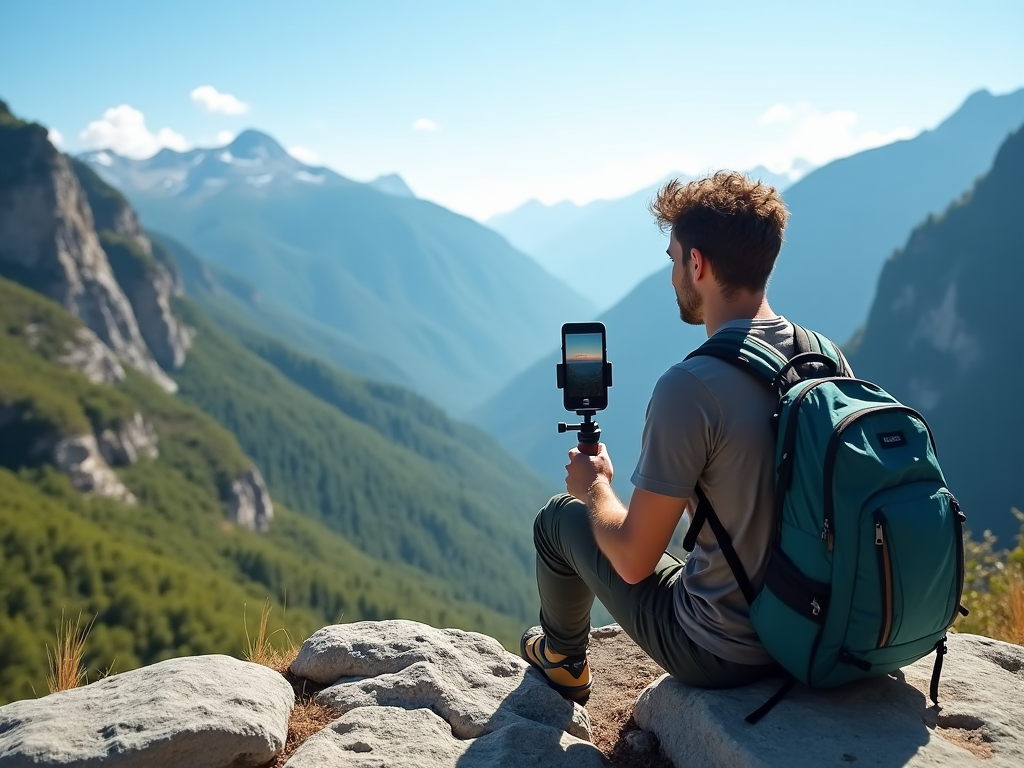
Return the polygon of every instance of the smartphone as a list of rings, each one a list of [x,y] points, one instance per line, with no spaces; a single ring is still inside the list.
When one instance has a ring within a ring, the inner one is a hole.
[[[604,410],[608,403],[608,388],[611,384],[610,367],[607,360],[606,331],[604,324],[599,322],[564,323],[561,329],[562,347],[562,364],[558,383],[563,390],[563,401],[566,411]]]

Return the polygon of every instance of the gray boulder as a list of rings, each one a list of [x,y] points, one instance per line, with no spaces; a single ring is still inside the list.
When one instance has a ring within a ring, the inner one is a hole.
[[[291,686],[275,671],[218,654],[169,660],[151,666],[105,678],[93,684],[33,700],[18,701],[0,708],[0,768],[59,766],[119,768],[241,768],[267,765],[283,748],[294,697]]]
[[[1024,648],[975,635],[950,634],[940,686],[938,712],[927,697],[934,658],[931,654],[893,675],[829,691],[812,691],[800,685],[756,725],[748,725],[743,718],[764,703],[779,685],[778,680],[726,691],[710,691],[687,687],[665,675],[642,692],[633,713],[639,726],[656,734],[666,755],[679,768],[726,765],[744,768],[775,766],[793,768],[855,764],[878,766],[987,766],[991,768],[1024,765]]]
[[[384,766],[402,766],[406,768],[549,768],[598,768],[610,765],[594,746],[559,729],[526,720],[516,721],[476,738],[457,739],[447,721],[428,709],[409,709],[385,706],[358,708],[346,714],[322,731],[308,739],[285,764],[285,768],[380,768]]]
[[[442,719],[457,740],[476,739],[512,726],[540,725],[566,732],[581,740],[590,741],[590,721],[585,709],[560,697],[524,661],[506,651],[496,640],[481,634],[454,629],[438,629],[412,621],[394,620],[329,626],[317,631],[304,643],[291,667],[295,674],[330,686],[318,694],[317,699],[340,716],[365,707],[395,707],[430,710]]]

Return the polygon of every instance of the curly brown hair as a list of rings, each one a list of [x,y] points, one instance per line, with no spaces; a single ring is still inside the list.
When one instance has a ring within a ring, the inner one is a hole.
[[[648,207],[664,233],[670,231],[683,248],[683,254],[689,254],[691,248],[697,248],[711,265],[713,273],[727,299],[741,289],[760,291],[765,289],[783,242],[783,235],[789,213],[776,188],[732,171],[719,171],[710,176],[686,183],[676,179],[667,183]]]

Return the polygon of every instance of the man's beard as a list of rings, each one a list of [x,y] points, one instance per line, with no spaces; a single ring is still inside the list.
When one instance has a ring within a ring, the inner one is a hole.
[[[676,289],[677,304],[680,311],[680,317],[683,322],[690,325],[704,325],[704,319],[702,309],[702,297],[695,289],[688,272],[684,272],[681,287]]]

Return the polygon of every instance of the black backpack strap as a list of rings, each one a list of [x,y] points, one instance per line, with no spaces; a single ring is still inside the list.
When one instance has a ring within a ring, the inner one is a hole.
[[[692,551],[696,543],[697,536],[705,523],[709,525],[748,605],[752,604],[756,597],[756,593],[734,548],[730,537],[702,488],[698,484],[695,489],[698,502],[694,515],[683,541],[683,546],[686,551]]]
[[[809,332],[801,326],[794,323],[794,338],[795,352],[794,357],[799,354],[811,352],[820,354],[824,352],[815,334]]]
[[[930,697],[935,705],[938,706],[938,689],[943,663],[943,658],[947,652],[947,639],[945,635],[936,643],[934,648],[936,655],[930,682]]]
[[[755,724],[776,706],[792,689],[798,681],[794,676],[787,674],[787,678],[780,688],[776,692],[766,703],[753,712],[746,716],[745,721],[750,724]]]

